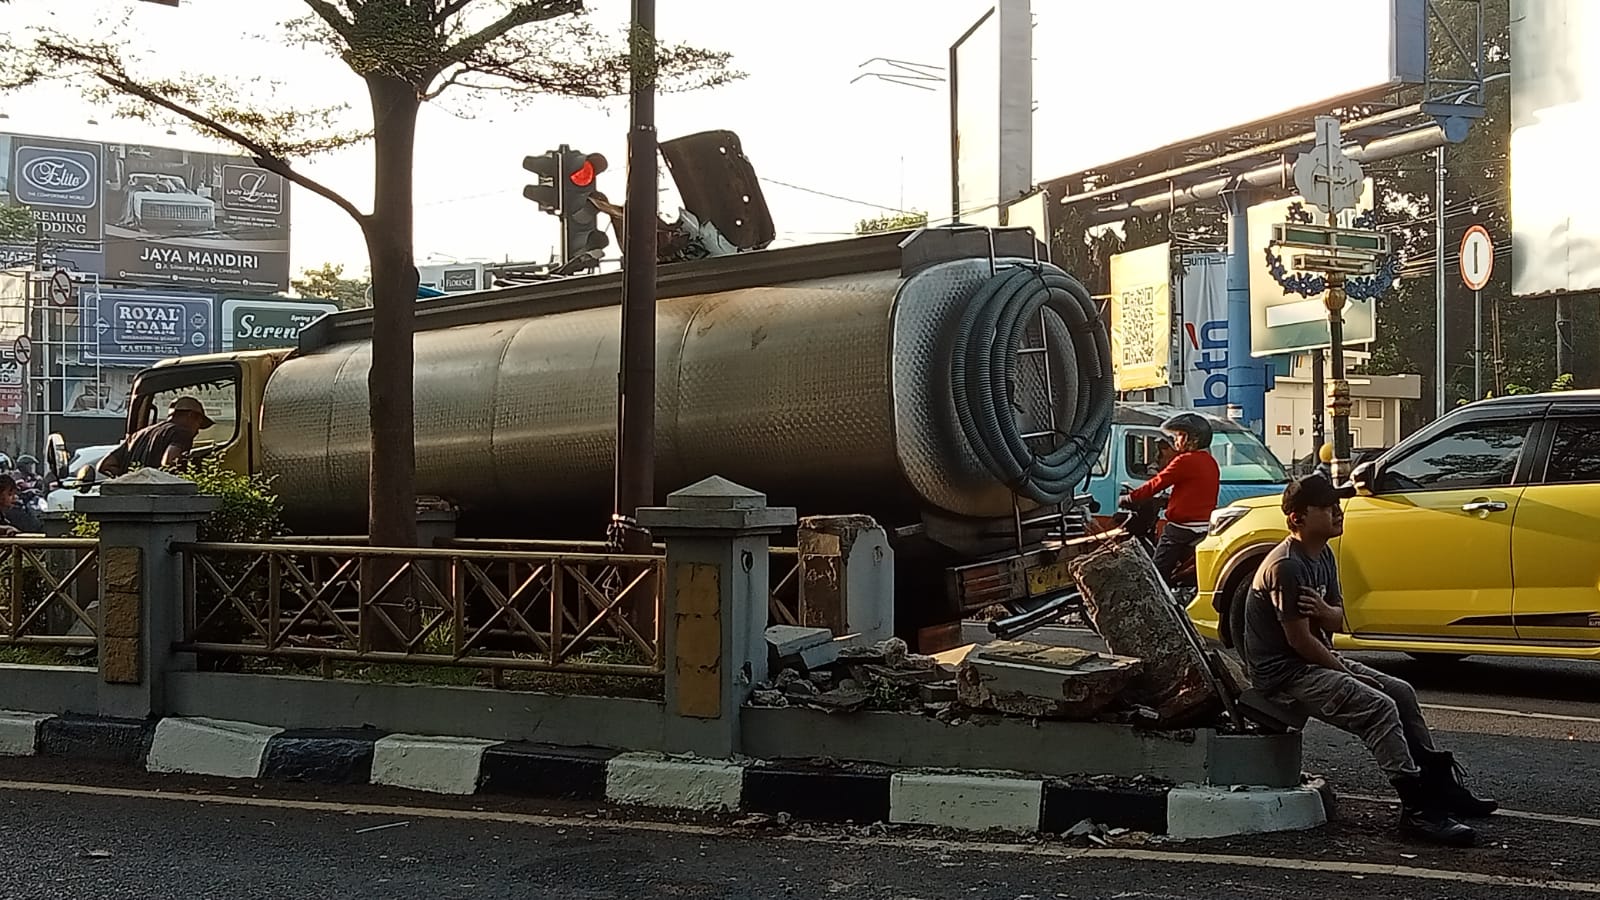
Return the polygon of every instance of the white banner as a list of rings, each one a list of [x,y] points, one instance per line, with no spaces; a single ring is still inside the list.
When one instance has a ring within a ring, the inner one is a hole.
[[[1512,53],[1510,162],[1512,243],[1512,290],[1518,297],[1600,289],[1600,178],[1595,177],[1591,155],[1600,137],[1600,67],[1595,64],[1600,33],[1600,12],[1593,0],[1512,0],[1510,13]],[[1445,164],[1452,167],[1451,151],[1446,151]]]

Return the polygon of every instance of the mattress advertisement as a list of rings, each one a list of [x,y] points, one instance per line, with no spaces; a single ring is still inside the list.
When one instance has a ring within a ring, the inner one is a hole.
[[[165,358],[206,354],[213,350],[215,296],[172,292],[101,289],[83,292],[82,314],[85,325],[93,328],[94,337],[84,343],[83,356],[86,363],[129,365],[148,365]]]
[[[138,144],[89,142],[27,135],[0,134],[0,204],[28,207],[43,232],[46,266],[91,272],[109,280],[154,284],[175,289],[285,291],[289,288],[289,184],[281,176],[258,167],[247,157]],[[0,246],[0,262],[32,262],[37,248],[32,240]]]

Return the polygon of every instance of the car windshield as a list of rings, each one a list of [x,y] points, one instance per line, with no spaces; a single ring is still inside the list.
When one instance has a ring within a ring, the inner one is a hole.
[[[1247,433],[1217,431],[1209,448],[1219,465],[1221,481],[1225,483],[1281,483],[1288,481],[1288,474],[1282,465],[1262,443]]]

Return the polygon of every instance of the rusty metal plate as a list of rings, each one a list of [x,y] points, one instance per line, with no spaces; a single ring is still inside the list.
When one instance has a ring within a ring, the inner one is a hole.
[[[722,713],[722,648],[720,570],[717,566],[697,563],[679,563],[673,567],[675,619],[668,625],[676,629],[675,653],[671,663],[676,674],[676,700],[678,715],[702,718],[719,718]]]

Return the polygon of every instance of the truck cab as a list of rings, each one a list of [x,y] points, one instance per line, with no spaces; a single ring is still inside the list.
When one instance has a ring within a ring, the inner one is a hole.
[[[1102,520],[1108,519],[1116,510],[1120,486],[1125,483],[1137,485],[1155,476],[1160,469],[1159,454],[1165,438],[1160,429],[1161,423],[1171,416],[1184,411],[1170,405],[1150,403],[1118,403],[1111,435],[1093,471],[1089,491],[1097,505]],[[1217,460],[1221,474],[1220,507],[1251,497],[1281,494],[1289,477],[1283,465],[1251,431],[1229,420],[1207,415],[1215,433],[1210,451]]]
[[[179,396],[193,396],[201,402],[214,424],[197,436],[188,458],[195,461],[218,457],[227,469],[247,474],[261,471],[259,428],[261,401],[267,381],[276,367],[292,353],[288,350],[255,350],[162,360],[136,377],[129,403],[125,435],[130,435],[165,418],[169,404]],[[49,507],[54,510],[71,510],[73,497],[92,492],[100,476],[92,465],[67,474],[77,480],[72,488],[52,493]]]

